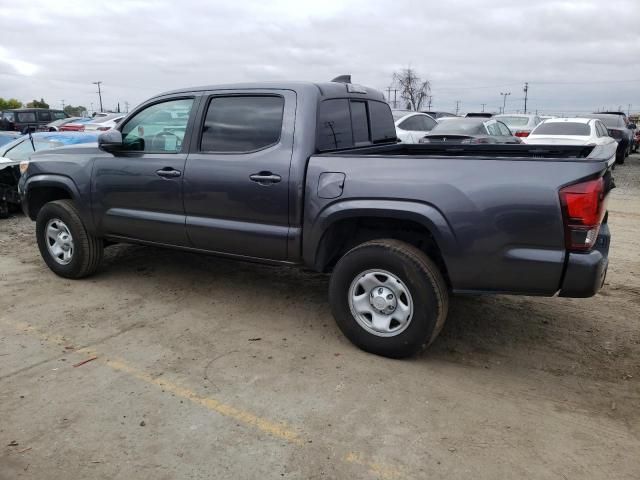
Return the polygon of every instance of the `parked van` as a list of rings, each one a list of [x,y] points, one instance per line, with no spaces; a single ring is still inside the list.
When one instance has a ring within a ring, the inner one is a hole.
[[[26,133],[39,130],[52,121],[66,118],[69,116],[64,111],[51,109],[39,108],[22,108],[16,109],[6,110],[2,112],[2,116],[0,120],[0,130],[11,130]]]

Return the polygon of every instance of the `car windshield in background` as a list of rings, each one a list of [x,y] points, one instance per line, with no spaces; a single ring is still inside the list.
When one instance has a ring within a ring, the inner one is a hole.
[[[112,120],[115,118],[122,116],[124,114],[118,113],[114,114],[111,114],[103,116],[96,117],[88,123],[104,123]]]
[[[507,117],[499,116],[498,119],[509,126],[525,126],[529,123],[529,118],[527,117],[513,116],[505,116]]]
[[[483,119],[455,118],[451,118],[444,122],[437,125],[431,130],[430,134],[470,134],[485,133],[482,128],[483,123]]]
[[[392,110],[393,119],[397,121],[398,120],[403,117],[411,113],[414,113],[411,111],[406,111]]]
[[[623,117],[618,115],[606,114],[597,115],[596,113],[591,115],[587,115],[588,118],[596,118],[601,120],[607,127],[612,128],[622,128],[622,129],[626,128]]]
[[[575,122],[546,122],[539,125],[533,132],[534,135],[558,135],[581,136],[590,136],[590,128],[588,124]]]

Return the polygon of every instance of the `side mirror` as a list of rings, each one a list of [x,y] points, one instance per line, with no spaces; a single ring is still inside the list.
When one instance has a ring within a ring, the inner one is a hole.
[[[115,153],[123,149],[123,141],[121,132],[115,129],[111,129],[99,135],[98,140],[98,147],[103,150],[111,153]]]
[[[630,123],[626,126],[630,129],[635,130],[637,128],[635,123]]]

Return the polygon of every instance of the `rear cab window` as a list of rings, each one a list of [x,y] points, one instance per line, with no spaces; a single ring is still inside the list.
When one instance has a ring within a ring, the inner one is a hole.
[[[393,117],[390,107],[384,102],[373,100],[365,100],[342,98],[322,100],[319,107],[317,133],[317,151],[329,151],[395,141],[396,133]]]

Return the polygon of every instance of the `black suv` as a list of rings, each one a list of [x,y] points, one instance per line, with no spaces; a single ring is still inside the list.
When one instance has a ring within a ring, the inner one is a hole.
[[[57,120],[69,117],[65,112],[61,110],[38,108],[22,108],[3,111],[0,120],[0,130],[7,130],[18,131],[24,133],[28,133],[28,131],[36,131],[41,129],[51,122]]]

